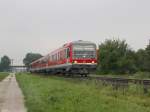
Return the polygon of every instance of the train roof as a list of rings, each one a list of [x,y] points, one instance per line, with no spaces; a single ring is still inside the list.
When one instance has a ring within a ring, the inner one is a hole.
[[[96,44],[90,41],[87,41],[80,40],[71,42],[73,44]]]

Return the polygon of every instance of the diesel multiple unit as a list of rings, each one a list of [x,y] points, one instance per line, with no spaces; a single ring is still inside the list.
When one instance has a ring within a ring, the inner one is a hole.
[[[96,44],[88,41],[84,41],[78,40],[80,41],[76,41],[68,43],[64,45],[60,48],[39,59],[35,61],[30,64],[30,71],[33,72],[51,73],[72,74],[76,74],[85,75],[85,76],[91,72],[92,71],[96,69],[97,61],[97,55]]]

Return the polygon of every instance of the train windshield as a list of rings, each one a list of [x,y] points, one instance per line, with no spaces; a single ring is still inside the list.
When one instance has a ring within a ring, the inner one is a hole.
[[[73,58],[76,59],[83,58],[81,59],[85,58],[89,58],[87,59],[92,58],[96,58],[96,46],[94,45],[74,45],[73,48]]]

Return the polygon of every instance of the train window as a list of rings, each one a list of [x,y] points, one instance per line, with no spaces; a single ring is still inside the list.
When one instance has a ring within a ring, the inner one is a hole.
[[[63,59],[67,58],[66,57],[66,49],[64,49],[63,52]]]
[[[58,54],[57,52],[56,56],[57,54],[57,60],[58,62],[58,57],[59,59]]]
[[[62,58],[62,51],[60,51],[60,61]]]
[[[60,59],[60,51],[59,53],[59,61]]]
[[[58,51],[58,60],[60,60],[60,53]]]
[[[50,61],[52,61],[52,56],[50,54]]]
[[[55,54],[55,61],[57,61],[57,54]]]
[[[55,60],[54,58],[55,62],[57,59],[57,54],[55,54],[54,56]]]
[[[96,58],[96,47],[93,45],[74,45],[73,48],[73,57],[77,59],[82,58]]]
[[[66,55],[67,53],[67,58],[71,57],[70,56],[70,50],[71,49],[67,48],[67,52]]]
[[[59,59],[59,53],[57,53],[57,62]]]
[[[57,54],[55,54],[55,62],[57,59]]]
[[[51,61],[51,57],[52,56],[48,55],[48,60]]]
[[[54,55],[52,55],[52,61],[54,61]]]
[[[57,53],[55,54],[56,60],[57,62],[58,57]]]

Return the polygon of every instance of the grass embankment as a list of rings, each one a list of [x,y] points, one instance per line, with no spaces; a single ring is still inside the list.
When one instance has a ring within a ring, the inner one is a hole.
[[[124,92],[123,90],[113,90],[112,87],[108,86],[107,87],[100,84],[95,85],[95,82],[89,81],[82,81],[78,79],[68,79],[61,77],[50,76],[50,77],[43,76],[39,76],[28,74],[18,74],[17,77],[19,84],[22,89],[25,96],[25,102],[28,109],[28,112],[150,112],[150,94],[145,94],[144,95],[139,86],[139,88],[132,86]]]
[[[2,81],[7,75],[8,77],[8,73],[0,73],[0,81]]]

